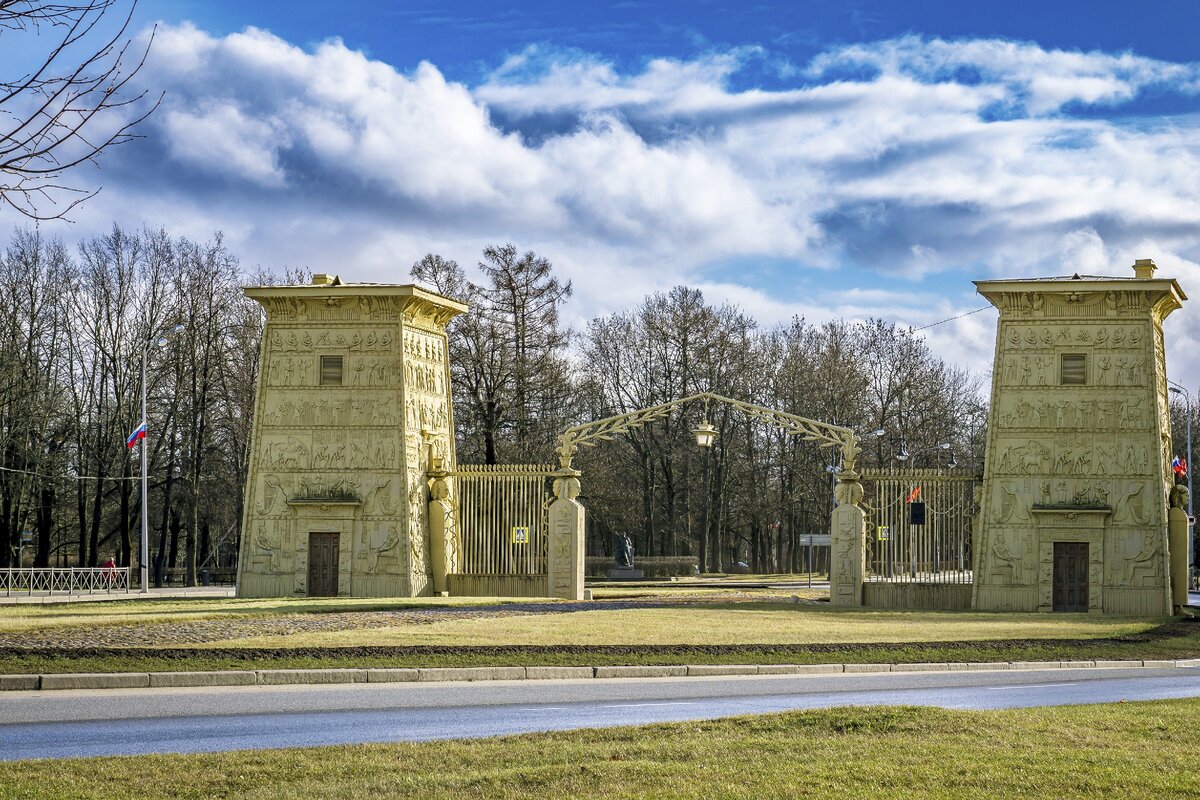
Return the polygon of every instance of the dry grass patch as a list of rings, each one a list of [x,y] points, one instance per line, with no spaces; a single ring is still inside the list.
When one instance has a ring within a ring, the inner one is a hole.
[[[519,602],[513,598],[477,597],[420,597],[414,598],[209,598],[194,599],[184,598],[102,601],[79,603],[6,605],[0,608],[0,633],[60,627],[164,623],[226,618],[238,618],[363,611],[388,611],[419,608],[464,607]]]
[[[436,621],[424,624],[236,639],[219,642],[224,647],[324,647],[426,645],[521,645],[610,644],[616,645],[882,643],[985,640],[1103,638],[1144,631],[1164,621],[1158,618],[1127,618],[1080,614],[998,614],[994,613],[848,610],[784,603],[741,603],[724,605],[712,603],[683,608],[676,607],[579,611],[564,613]]]

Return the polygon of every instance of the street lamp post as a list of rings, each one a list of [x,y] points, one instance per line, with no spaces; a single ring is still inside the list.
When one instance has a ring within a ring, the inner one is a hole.
[[[1190,590],[1194,573],[1194,544],[1193,505],[1194,501],[1191,495],[1193,490],[1192,471],[1192,413],[1190,393],[1181,385],[1167,379],[1170,384],[1169,391],[1176,394],[1181,394],[1185,397],[1187,420],[1187,483],[1189,495],[1188,504],[1188,548],[1187,552],[1188,586]]]
[[[140,445],[141,467],[141,531],[139,575],[141,593],[147,593],[149,585],[149,564],[148,560],[149,548],[148,515],[148,432],[146,428],[148,423],[147,410],[147,355],[152,344],[161,347],[166,345],[168,341],[167,336],[177,334],[185,328],[182,324],[176,324],[168,331],[163,331],[146,342],[142,351],[141,374],[141,425],[143,429]]]
[[[893,455],[893,459],[903,462],[913,458],[915,467],[915,457],[928,452],[938,451],[937,465],[940,470],[940,460],[942,451],[950,451],[952,446],[951,441],[944,441],[930,447],[920,449],[914,452],[910,452],[907,447],[905,440],[901,439],[899,450]],[[957,466],[957,459],[951,450],[950,457],[949,467],[953,467]]]

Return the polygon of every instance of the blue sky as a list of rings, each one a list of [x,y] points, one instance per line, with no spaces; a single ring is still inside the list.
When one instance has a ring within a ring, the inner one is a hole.
[[[142,0],[136,25],[160,27],[140,84],[166,98],[135,141],[79,177],[105,190],[54,231],[71,240],[104,229],[115,220],[203,238],[219,229],[247,264],[337,271],[347,279],[404,281],[411,263],[430,250],[472,265],[484,243],[508,241],[546,254],[577,287],[569,315],[577,321],[636,303],[647,292],[684,282],[703,288],[710,300],[736,302],[767,325],[801,314],[813,320],[878,316],[918,327],[980,307],[971,279],[1075,272],[1127,274],[1134,257],[1152,257],[1198,299],[1169,323],[1171,372],[1192,387],[1200,378],[1200,10],[1189,0],[1137,4],[1110,2],[639,2],[601,3],[366,2],[229,2],[225,0]],[[932,346],[945,357],[980,370],[990,360],[995,316],[989,311],[926,330]],[[0,70],[22,56],[14,47],[0,57]]]

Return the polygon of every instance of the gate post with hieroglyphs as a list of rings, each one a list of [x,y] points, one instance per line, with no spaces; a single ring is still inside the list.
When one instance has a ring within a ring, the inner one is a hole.
[[[865,540],[866,516],[859,504],[863,497],[863,489],[854,471],[844,471],[839,473],[836,492],[839,505],[832,513],[831,530],[830,601],[833,606],[862,606],[865,572]]]
[[[576,499],[580,491],[579,472],[569,469],[559,470],[553,486],[555,498],[549,510],[548,596],[581,601],[584,597],[584,541],[585,509]]]
[[[433,591],[437,595],[448,595],[448,576],[458,571],[459,566],[458,551],[459,545],[456,526],[454,505],[450,498],[451,494],[450,479],[444,470],[430,471],[430,500],[428,506],[428,521],[430,537],[430,561]]]

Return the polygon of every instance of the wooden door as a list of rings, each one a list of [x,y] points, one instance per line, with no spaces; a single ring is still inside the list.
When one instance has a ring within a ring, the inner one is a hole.
[[[336,596],[338,579],[339,533],[309,533],[308,596]]]
[[[1053,611],[1082,612],[1088,611],[1088,544],[1076,542],[1054,542],[1053,578]]]

